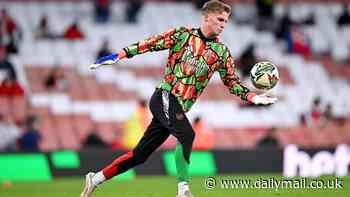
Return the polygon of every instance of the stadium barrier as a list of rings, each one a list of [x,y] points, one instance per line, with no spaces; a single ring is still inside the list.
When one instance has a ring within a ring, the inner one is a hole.
[[[345,176],[349,173],[350,155],[350,146],[346,145],[340,145],[334,148],[324,149],[301,149],[293,145],[288,145],[284,149],[268,148],[262,148],[251,150],[224,150],[202,151],[194,151],[191,157],[190,175],[195,176],[211,176],[219,174],[229,174],[272,173],[283,174],[286,176],[319,176],[325,174],[334,174],[340,176]],[[107,165],[116,157],[124,153],[122,152],[113,152],[109,150],[101,149],[88,149],[80,152],[70,151],[58,151],[46,153],[0,153],[0,181],[49,181],[54,178],[61,177],[83,176],[90,171],[97,171]],[[123,180],[133,179],[137,175],[167,175],[176,176],[176,171],[174,160],[173,151],[157,151],[148,159],[146,163],[115,178]]]

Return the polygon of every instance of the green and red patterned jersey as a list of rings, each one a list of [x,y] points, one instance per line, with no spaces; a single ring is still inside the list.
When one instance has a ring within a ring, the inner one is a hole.
[[[179,27],[136,43],[124,48],[128,58],[144,53],[149,52],[169,49],[169,54],[165,69],[165,75],[159,87],[170,92],[176,96],[180,104],[185,112],[189,111],[192,106],[204,90],[215,71],[218,71],[223,82],[229,88],[229,92],[236,95],[247,101],[247,94],[250,90],[242,85],[238,77],[235,72],[235,67],[234,60],[230,53],[229,49],[225,45],[219,41],[218,37],[211,39],[206,38],[199,28],[193,28]]]

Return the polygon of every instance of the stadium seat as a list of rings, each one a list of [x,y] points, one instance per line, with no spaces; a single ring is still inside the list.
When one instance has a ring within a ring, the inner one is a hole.
[[[94,122],[102,129],[98,133],[109,143],[118,127],[132,112],[138,98],[149,98],[162,77],[167,54],[165,50],[157,54],[147,54],[137,56],[131,60],[126,60],[115,66],[92,71],[87,66],[95,60],[96,53],[103,39],[107,38],[114,49],[119,49],[144,38],[177,26],[195,25],[200,20],[201,14],[188,3],[146,3],[140,13],[140,22],[136,24],[126,24],[121,21],[125,4],[116,1],[112,4],[113,24],[96,25],[90,16],[94,6],[87,2],[48,2],[44,4],[40,2],[21,3],[13,1],[0,4],[8,7],[23,29],[25,35],[20,47],[20,54],[15,58],[20,60],[19,68],[26,75],[18,74],[24,79],[27,94],[26,98],[8,98],[0,97],[0,112],[18,119],[24,119],[27,114],[34,113],[44,119],[40,124],[44,138],[41,146],[43,150],[64,149],[79,149],[81,138]],[[193,112],[189,113],[189,119],[198,114],[203,114],[210,124],[217,130],[218,138],[217,148],[252,148],[263,135],[265,131],[251,131],[248,127],[283,127],[276,133],[282,145],[293,143],[303,146],[327,146],[350,142],[349,125],[339,128],[334,126],[313,130],[298,127],[298,114],[308,112],[314,96],[321,96],[323,100],[334,104],[334,115],[347,117],[350,112],[348,79],[350,75],[349,65],[335,67],[335,60],[343,61],[349,56],[350,28],[337,28],[335,21],[341,10],[340,5],[334,3],[324,4],[313,4],[299,3],[290,5],[292,18],[299,21],[312,12],[316,14],[316,26],[303,26],[302,30],[309,36],[312,51],[320,54],[331,53],[333,59],[307,60],[298,55],[284,53],[285,48],[284,44],[275,39],[272,32],[259,32],[250,24],[228,24],[222,38],[235,58],[239,57],[244,49],[251,43],[255,44],[258,58],[262,60],[268,59],[278,65],[281,79],[274,91],[279,98],[279,102],[273,106],[265,109],[240,108],[241,100],[230,94],[216,73],[198,102],[193,108]],[[45,14],[49,15],[52,30],[57,33],[61,32],[78,16],[87,37],[85,41],[71,42],[59,39],[54,41],[42,40],[35,40],[32,35],[40,17]],[[52,67],[58,64],[62,65],[69,86],[67,91],[48,92],[43,84]],[[286,10],[284,6],[276,4],[276,15],[281,16]],[[174,147],[174,141],[169,140],[164,147]],[[250,85],[249,79],[243,82]]]
[[[53,116],[54,128],[54,132],[56,132],[56,134],[63,149],[69,149],[76,150],[80,147],[80,143],[78,133],[74,131],[73,120],[71,116],[72,115],[55,115]]]
[[[89,131],[93,129],[93,122],[91,119],[90,115],[86,114],[75,114],[73,115],[72,116],[73,122],[73,126],[75,133],[77,133],[78,138],[80,142],[84,139]]]
[[[9,114],[10,112],[10,106],[11,108],[10,102],[10,98],[2,96],[0,98],[0,113],[4,114],[2,115]]]
[[[14,116],[14,120],[18,122],[18,121],[21,122],[24,120],[28,112],[28,102],[25,97],[21,96],[15,96],[17,97],[12,97],[11,100],[10,106],[12,106],[11,109],[11,114],[13,118]]]

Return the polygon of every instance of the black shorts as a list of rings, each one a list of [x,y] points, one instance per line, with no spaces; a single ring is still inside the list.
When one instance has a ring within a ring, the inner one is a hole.
[[[174,95],[169,92],[165,90],[160,89],[156,89],[150,100],[149,106],[152,114],[153,118],[150,124],[147,128],[142,138],[138,144],[133,151],[135,155],[141,154],[147,157],[155,150],[168,138],[170,134],[176,137],[178,141],[182,144],[183,148],[184,157],[189,163],[189,157],[191,152],[192,146],[193,141],[195,136],[193,129],[187,117],[177,99]]]

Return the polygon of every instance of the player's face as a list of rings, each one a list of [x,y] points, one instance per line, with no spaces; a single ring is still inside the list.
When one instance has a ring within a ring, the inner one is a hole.
[[[226,24],[228,21],[229,17],[229,13],[225,12],[214,12],[212,13],[208,13],[205,17],[205,21],[207,24],[208,28],[213,36],[216,36],[223,32],[224,29]]]

